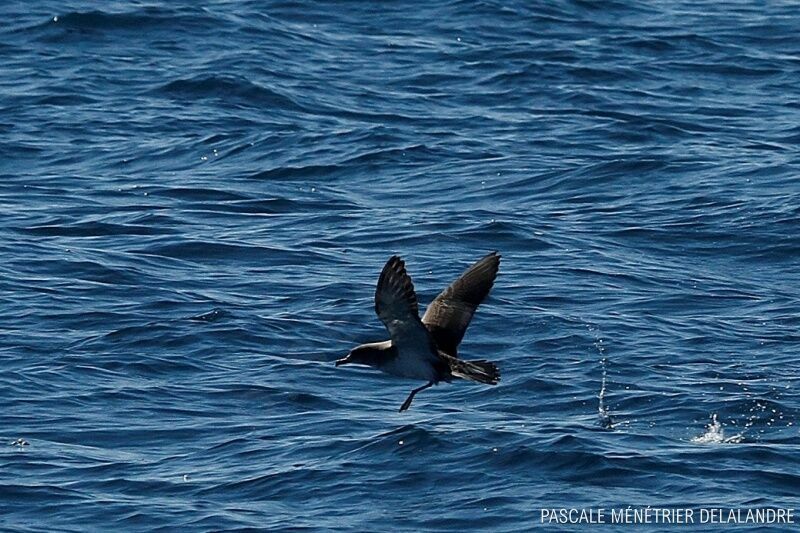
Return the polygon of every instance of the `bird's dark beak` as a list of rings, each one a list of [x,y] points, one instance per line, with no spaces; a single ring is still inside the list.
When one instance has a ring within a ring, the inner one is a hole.
[[[349,354],[347,357],[340,359],[336,360],[335,365],[336,367],[349,363]]]

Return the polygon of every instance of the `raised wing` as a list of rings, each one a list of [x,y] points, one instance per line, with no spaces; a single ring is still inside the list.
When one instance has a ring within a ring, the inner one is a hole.
[[[396,347],[407,346],[419,346],[430,347],[432,354],[436,353],[433,347],[429,332],[422,323],[419,317],[418,303],[412,282],[406,271],[404,262],[397,256],[393,256],[388,260],[381,273],[378,283],[375,296],[375,309],[378,316],[387,328],[393,343]]]
[[[457,279],[434,299],[428,307],[422,319],[423,323],[431,333],[439,349],[452,356],[457,356],[457,349],[472,318],[477,308],[491,290],[499,268],[500,256],[496,252],[492,252],[471,266]]]

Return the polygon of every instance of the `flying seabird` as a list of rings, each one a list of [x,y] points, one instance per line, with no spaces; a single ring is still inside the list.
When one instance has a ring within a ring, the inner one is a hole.
[[[450,382],[453,377],[494,385],[500,380],[500,374],[496,364],[486,360],[462,360],[458,358],[457,349],[477,308],[491,290],[499,268],[500,256],[494,251],[475,263],[431,302],[421,320],[413,282],[406,271],[404,261],[397,256],[391,257],[385,265],[379,278],[375,296],[375,311],[389,332],[390,340],[359,345],[350,351],[346,357],[336,361],[336,366],[347,364],[359,364],[374,367],[388,374],[405,378],[424,380],[426,384],[412,391],[400,408],[400,412],[407,410],[417,393],[442,381]]]

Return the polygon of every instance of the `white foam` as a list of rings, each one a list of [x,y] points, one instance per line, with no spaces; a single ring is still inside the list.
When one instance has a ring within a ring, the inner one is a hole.
[[[707,425],[705,433],[701,435],[692,438],[691,442],[698,444],[709,444],[732,443],[741,443],[744,437],[741,433],[730,437],[725,437],[725,432],[721,423],[719,422],[717,414],[712,414],[711,419],[711,423]]]

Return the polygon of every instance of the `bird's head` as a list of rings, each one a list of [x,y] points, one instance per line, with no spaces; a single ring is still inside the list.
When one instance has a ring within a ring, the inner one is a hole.
[[[337,367],[346,364],[358,364],[370,366],[377,366],[381,360],[385,350],[381,349],[375,345],[375,343],[360,345],[354,348],[348,353],[346,357],[339,359],[335,363]]]

